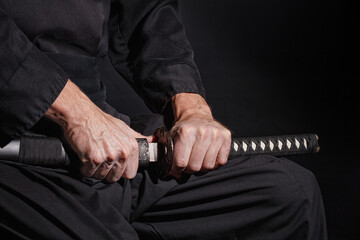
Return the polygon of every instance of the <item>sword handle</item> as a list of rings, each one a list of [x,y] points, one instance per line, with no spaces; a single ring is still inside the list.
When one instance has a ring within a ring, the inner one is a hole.
[[[274,136],[254,137],[250,137],[236,138],[232,139],[231,147],[229,155],[229,159],[241,156],[253,155],[266,154],[276,156],[283,156],[300,154],[315,153],[319,151],[320,149],[318,141],[318,136],[315,134],[299,134],[295,135],[284,135]]]
[[[30,135],[32,136],[25,135],[19,139],[11,141],[9,144],[2,148],[0,148],[0,160],[11,161],[29,165],[46,167],[55,168],[60,168],[69,167],[71,163],[68,155],[60,139],[55,137],[50,137],[39,135]],[[139,151],[139,167],[147,167],[150,161],[149,148],[149,144],[145,138],[137,138],[138,145]]]
[[[319,152],[320,148],[318,142],[319,137],[315,134],[298,134],[294,135],[265,136],[261,137],[251,137],[233,138],[232,141],[229,156],[229,160],[238,157],[265,154],[275,156],[284,156]],[[159,152],[162,152],[159,156],[157,164],[158,164],[159,177],[166,178],[171,168],[173,161],[173,143],[171,138],[165,128],[156,129],[155,135],[159,143]]]

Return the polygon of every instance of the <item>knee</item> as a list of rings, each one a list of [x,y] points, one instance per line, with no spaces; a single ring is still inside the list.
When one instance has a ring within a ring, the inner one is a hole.
[[[275,181],[274,189],[273,193],[274,193],[273,199],[279,204],[289,209],[311,209],[315,203],[321,202],[321,195],[319,186],[315,176],[312,172],[300,166],[295,163],[285,159],[279,159],[279,167],[277,170],[278,174],[276,174],[277,181]]]

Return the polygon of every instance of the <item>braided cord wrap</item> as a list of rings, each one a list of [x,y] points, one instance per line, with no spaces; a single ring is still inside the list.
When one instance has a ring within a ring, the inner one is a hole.
[[[235,157],[251,155],[266,154],[276,156],[295,155],[299,154],[314,153],[319,151],[318,136],[315,134],[298,134],[294,135],[282,135],[276,136],[254,137],[250,137],[236,138],[232,139],[231,147],[229,155],[230,159]]]

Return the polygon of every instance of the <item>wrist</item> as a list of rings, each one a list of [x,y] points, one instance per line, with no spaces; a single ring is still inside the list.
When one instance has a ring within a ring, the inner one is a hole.
[[[193,93],[179,93],[172,97],[172,104],[174,115],[175,121],[177,121],[191,117],[197,117],[213,119],[212,113],[210,108],[203,97],[201,95]]]
[[[57,98],[45,114],[45,116],[61,126],[63,129],[67,129],[70,125],[74,125],[79,123],[80,119],[84,118],[89,111],[95,106],[91,101],[75,84],[68,80],[68,81],[64,88]]]

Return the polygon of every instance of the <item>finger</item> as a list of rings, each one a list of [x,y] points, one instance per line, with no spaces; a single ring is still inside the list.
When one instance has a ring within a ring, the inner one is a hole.
[[[131,179],[135,177],[137,172],[138,166],[138,154],[139,156],[138,144],[134,137],[132,140],[130,137],[128,144],[128,151],[124,152],[123,156],[124,160],[124,168],[123,177],[129,179]]]
[[[129,139],[129,145],[125,147],[126,146],[124,146],[119,150],[117,158],[116,157],[117,160],[113,166],[111,168],[105,178],[108,182],[112,183],[117,181],[123,176],[128,164],[128,160],[130,157],[132,153],[132,149],[136,147],[137,150],[137,142],[133,139]]]
[[[148,136],[142,136],[146,138],[149,143],[152,143],[156,141],[156,139],[155,135],[152,135]]]
[[[125,170],[123,174],[123,177],[127,179],[133,179],[136,175],[138,168],[138,148],[136,147],[131,153],[128,159],[127,158],[127,162]]]
[[[192,148],[190,156],[188,165],[184,172],[188,173],[199,172],[201,169],[202,168],[205,156],[210,146],[211,141],[207,140],[209,139],[205,139],[203,140],[199,140],[195,142]]]
[[[208,171],[214,169],[216,165],[217,160],[222,144],[221,142],[215,142],[210,145],[206,153],[205,154],[201,169],[201,171]]]
[[[124,159],[119,159],[112,167],[108,173],[105,178],[109,183],[113,183],[119,181],[122,176],[124,172],[125,169],[124,164]]]
[[[133,130],[132,131],[132,136],[135,138],[143,138],[148,139],[146,140],[150,143],[151,142],[155,142],[156,138],[155,135],[153,135],[145,136]]]
[[[95,173],[97,170],[97,168],[102,164],[98,161],[100,160],[93,161],[92,159],[88,159],[87,157],[84,157],[80,160],[82,160],[82,165],[80,169],[80,172],[83,176],[88,177],[92,177]]]
[[[138,138],[142,138],[146,139],[148,143],[152,143],[156,141],[156,139],[155,135],[145,136],[140,134],[133,137]]]
[[[113,161],[105,160],[96,170],[96,171],[93,176],[95,178],[99,179],[103,179],[107,176],[109,172],[116,162],[117,161]]]
[[[116,148],[117,146],[115,141],[110,141],[110,144],[102,144],[101,155],[97,154],[96,159],[92,159],[92,161],[96,163],[100,163],[97,167],[95,173],[94,171],[93,177],[99,179],[104,179],[105,177],[108,173],[119,157],[119,156],[121,152]]]
[[[216,161],[216,165],[215,168],[217,168],[221,166],[226,164],[227,163],[230,150],[231,144],[231,138],[230,138],[225,141],[225,142],[221,147],[218,154]]]
[[[194,138],[188,138],[187,141],[183,140],[184,139],[180,137],[176,137],[174,147],[174,159],[172,167],[170,173],[174,176],[175,176],[181,173],[185,170],[188,165],[189,160],[191,153],[192,147],[194,142]]]

